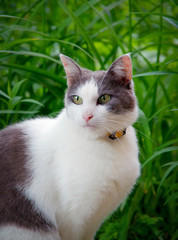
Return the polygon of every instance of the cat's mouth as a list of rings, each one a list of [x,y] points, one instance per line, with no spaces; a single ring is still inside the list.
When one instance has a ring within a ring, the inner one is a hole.
[[[89,122],[85,124],[84,127],[87,128],[95,128],[96,126],[91,123],[90,124]]]
[[[97,129],[95,128],[99,127],[97,123],[94,121],[90,121],[86,122],[86,121],[82,123],[82,126],[86,129]]]

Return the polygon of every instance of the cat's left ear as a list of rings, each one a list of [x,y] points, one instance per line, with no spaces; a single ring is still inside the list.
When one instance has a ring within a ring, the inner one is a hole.
[[[114,80],[118,81],[121,85],[125,85],[126,86],[132,79],[132,65],[130,56],[127,54],[125,54],[115,60],[112,64],[108,70],[106,74],[109,74]]]
[[[79,77],[80,79],[81,73],[81,69],[80,67],[75,61],[68,57],[62,54],[60,54],[60,57],[64,67],[67,77],[67,81],[68,87],[71,87],[74,81],[78,81]]]

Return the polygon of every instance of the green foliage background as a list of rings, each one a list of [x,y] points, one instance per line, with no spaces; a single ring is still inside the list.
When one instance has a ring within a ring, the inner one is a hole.
[[[135,125],[140,147],[140,161],[142,165],[142,174],[132,193],[116,212],[106,220],[96,235],[95,239],[102,240],[132,240],[145,239],[149,240],[160,239],[178,239],[177,224],[177,208],[178,188],[176,170],[177,172],[177,144],[178,140],[177,133],[177,67],[177,25],[176,15],[177,11],[176,0],[150,0],[146,1],[120,0],[116,1],[110,0],[73,0],[69,1],[55,0],[34,0],[30,1],[20,0],[12,0],[8,1],[0,0],[0,129],[9,124],[39,115],[55,116],[63,106],[63,98],[66,85],[65,75],[58,54],[63,53],[71,57],[82,66],[92,70],[101,69],[107,69],[116,58],[125,53],[130,52],[132,57],[133,67],[133,78],[140,109],[140,117]]]

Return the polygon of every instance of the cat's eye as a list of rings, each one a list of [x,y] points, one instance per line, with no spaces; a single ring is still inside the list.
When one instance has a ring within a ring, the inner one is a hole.
[[[81,105],[83,102],[82,98],[77,95],[74,95],[73,98],[73,102],[78,105]]]
[[[98,103],[101,104],[105,104],[109,102],[111,98],[112,97],[108,94],[105,94],[101,96],[98,98]]]

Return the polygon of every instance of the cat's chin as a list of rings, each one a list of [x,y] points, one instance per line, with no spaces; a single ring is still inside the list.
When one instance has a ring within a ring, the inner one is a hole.
[[[85,128],[92,129],[96,129],[96,126],[90,123],[86,123],[83,127]]]
[[[82,126],[79,126],[82,128],[83,134],[90,138],[91,138],[95,139],[100,138],[106,135],[107,134],[105,130],[100,127],[93,124],[86,124]]]

